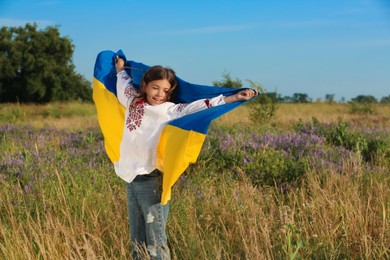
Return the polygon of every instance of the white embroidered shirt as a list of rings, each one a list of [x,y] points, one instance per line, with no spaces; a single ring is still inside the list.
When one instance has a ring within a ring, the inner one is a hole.
[[[120,177],[128,183],[132,182],[137,175],[147,174],[156,169],[156,154],[158,142],[163,128],[169,121],[213,106],[217,106],[225,103],[223,94],[210,99],[202,99],[186,104],[176,104],[171,102],[167,102],[153,106],[142,100],[133,100],[138,94],[138,90],[132,85],[132,80],[126,71],[123,70],[117,74],[117,96],[120,103],[126,108],[124,129],[123,130],[123,136],[120,147],[120,157],[119,162],[114,164],[116,173]]]

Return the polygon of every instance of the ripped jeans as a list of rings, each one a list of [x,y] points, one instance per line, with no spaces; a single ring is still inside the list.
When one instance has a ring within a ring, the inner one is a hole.
[[[170,259],[170,251],[167,244],[167,238],[165,229],[169,210],[169,204],[161,205],[162,181],[162,175],[160,171],[155,170],[149,174],[137,176],[131,183],[126,183],[126,190],[131,241],[132,247],[132,255],[133,259],[143,259],[136,247],[146,246],[150,259]]]

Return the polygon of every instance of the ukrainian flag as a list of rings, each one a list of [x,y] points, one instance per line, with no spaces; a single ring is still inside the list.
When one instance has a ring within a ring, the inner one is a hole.
[[[157,150],[157,168],[163,172],[163,191],[161,203],[165,204],[171,199],[171,188],[190,163],[195,163],[207,134],[211,121],[239,106],[246,102],[235,102],[214,107],[191,114],[172,121],[165,126],[162,133]],[[106,151],[110,159],[114,163],[118,163],[120,156],[120,145],[123,133],[125,109],[118,101],[116,95],[116,81],[115,58],[119,56],[126,60],[125,56],[121,50],[117,52],[109,51],[102,51],[97,57],[94,70],[93,87],[93,99],[96,105],[98,120],[104,136],[104,142]],[[227,96],[238,92],[238,89],[215,87],[192,84],[178,78],[178,87],[174,98],[171,102],[178,103],[188,103],[196,100],[214,97],[221,94]],[[143,75],[149,67],[149,66],[131,60],[126,62],[125,68],[133,80],[134,87],[139,88]]]

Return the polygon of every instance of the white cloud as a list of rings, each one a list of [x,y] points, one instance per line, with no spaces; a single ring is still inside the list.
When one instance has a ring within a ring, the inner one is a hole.
[[[158,34],[181,35],[203,34],[212,33],[219,33],[236,31],[240,31],[247,30],[253,28],[253,26],[251,25],[219,25],[217,26],[208,26],[204,27],[192,28],[176,30],[162,31],[157,33],[157,35]],[[156,34],[155,32],[151,34]]]
[[[325,20],[305,20],[301,21],[291,21],[283,23],[269,24],[273,27],[284,28],[297,28],[310,27],[324,25],[329,24],[329,21]]]

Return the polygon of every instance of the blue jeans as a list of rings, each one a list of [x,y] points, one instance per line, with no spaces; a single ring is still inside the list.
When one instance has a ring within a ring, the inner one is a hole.
[[[139,259],[140,257],[137,253],[137,246],[146,246],[149,255],[151,259],[170,259],[170,251],[167,243],[166,226],[169,209],[169,204],[163,205],[161,203],[162,183],[162,174],[157,170],[155,170],[149,174],[137,176],[131,183],[126,183],[126,190],[131,241],[132,247],[132,253],[133,259]]]

